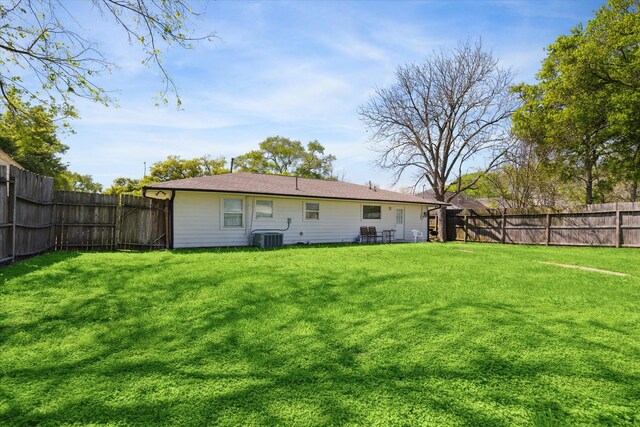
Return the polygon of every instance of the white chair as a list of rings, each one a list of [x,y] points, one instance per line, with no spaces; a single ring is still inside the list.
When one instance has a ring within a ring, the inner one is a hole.
[[[416,229],[412,229],[411,231],[413,235],[414,241],[414,243],[417,243],[418,239],[421,239],[423,242],[424,240],[424,233]]]

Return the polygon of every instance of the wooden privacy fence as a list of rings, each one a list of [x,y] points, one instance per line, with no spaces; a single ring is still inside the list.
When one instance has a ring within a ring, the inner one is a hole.
[[[591,205],[583,208],[566,211],[550,208],[540,208],[528,210],[497,210],[477,211],[458,210],[448,212],[447,228],[449,240],[519,244],[626,247],[640,247],[640,203],[609,203],[611,204]]]
[[[6,166],[0,166],[0,262],[10,261],[18,257],[28,257],[44,251],[51,247],[53,196],[53,179],[27,172],[11,166],[7,177],[7,171]]]
[[[54,219],[55,229],[54,250],[105,250],[128,249],[159,249],[168,248],[167,230],[169,229],[169,210],[166,202],[129,195],[122,196],[75,192],[55,192],[54,198],[55,202]]]
[[[53,191],[53,180],[11,166],[8,180],[5,166],[0,166],[0,262],[6,262],[51,250],[80,250],[157,249],[168,248],[170,224],[168,202],[129,195],[118,196],[88,193]]]

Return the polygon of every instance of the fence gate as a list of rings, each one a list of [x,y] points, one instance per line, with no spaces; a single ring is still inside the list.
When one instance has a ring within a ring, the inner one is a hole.
[[[54,250],[117,250],[116,239],[116,224],[118,204],[118,196],[89,193],[62,191],[56,191],[54,195],[54,219],[55,227]]]
[[[131,195],[110,195],[74,192],[55,192],[55,250],[107,250],[126,249],[139,250],[168,248],[167,230],[169,221],[168,202],[148,199]]]
[[[117,228],[117,249],[158,249],[169,248],[168,229],[169,231],[169,216],[168,201],[162,200],[149,199],[131,195],[122,195],[120,201]]]

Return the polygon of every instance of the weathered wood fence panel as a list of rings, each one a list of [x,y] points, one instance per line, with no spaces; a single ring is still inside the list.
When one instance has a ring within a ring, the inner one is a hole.
[[[72,192],[55,192],[55,250],[103,250],[134,249],[139,250],[168,248],[168,243],[166,229],[168,229],[168,202],[146,199],[138,196],[126,195],[122,196]]]
[[[632,247],[640,247],[640,209],[636,211],[625,212],[621,217],[620,223],[621,229],[621,234],[620,238],[621,242],[621,246]]]
[[[168,201],[151,200],[135,196],[120,196],[89,193],[53,191],[53,178],[42,176],[11,166],[7,179],[6,166],[0,166],[0,263],[9,262],[21,257],[27,257],[50,250],[74,250],[161,249],[169,247],[170,214]]]
[[[118,196],[89,193],[56,191],[54,196],[55,208],[55,250],[117,250],[116,231],[116,219],[118,204]]]
[[[614,203],[610,204],[592,205],[571,211],[562,211],[552,208],[529,210],[452,211],[448,215],[448,223],[454,224],[455,232],[451,231],[448,235],[460,241],[526,244],[584,246],[640,247],[640,203]]]
[[[119,224],[118,231],[118,249],[157,249],[168,248],[167,230],[169,229],[168,218],[169,213],[168,206],[168,201],[160,200],[155,200],[129,195],[123,195],[121,198],[119,214],[118,220]]]
[[[13,238],[13,258],[31,256],[52,249],[52,231],[53,227],[52,220],[53,205],[52,201],[53,189],[53,178],[39,175],[11,166],[10,171],[10,190],[13,194],[13,202],[9,204],[13,218],[12,222],[14,227]]]

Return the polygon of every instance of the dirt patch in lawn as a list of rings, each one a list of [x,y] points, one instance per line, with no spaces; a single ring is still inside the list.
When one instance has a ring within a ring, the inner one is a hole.
[[[580,266],[576,265],[565,264],[553,262],[540,262],[544,264],[562,267],[577,269],[585,271],[595,272],[599,273],[612,275],[624,277],[624,276],[628,276],[627,274],[618,272],[587,267]]]
[[[468,253],[474,253],[474,251],[470,250],[462,249],[458,249],[458,251]]]

